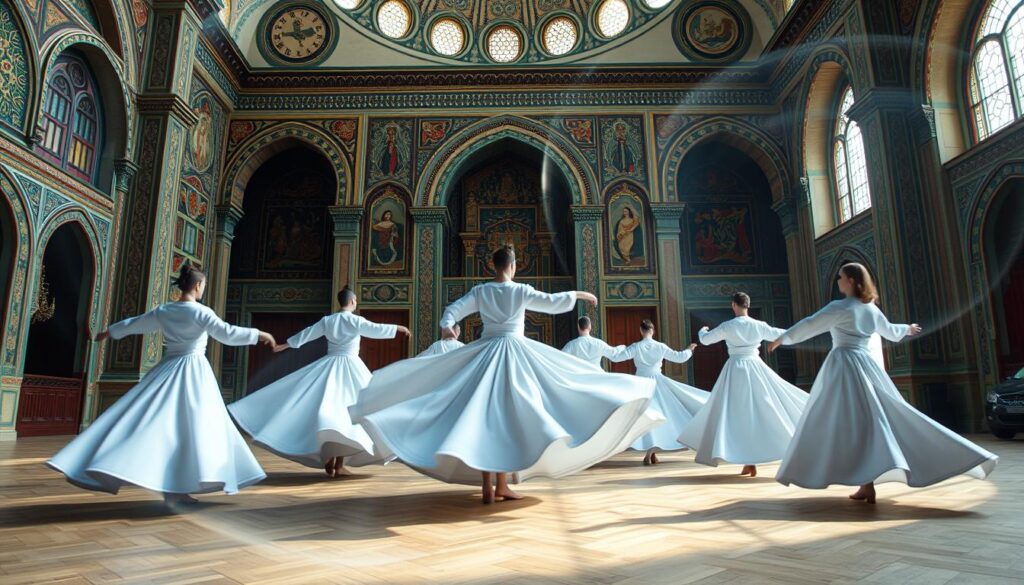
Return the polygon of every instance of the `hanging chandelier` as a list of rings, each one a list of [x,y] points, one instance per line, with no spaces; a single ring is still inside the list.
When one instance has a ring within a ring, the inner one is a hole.
[[[33,324],[47,321],[53,318],[56,308],[56,304],[55,299],[50,296],[49,289],[49,284],[46,278],[46,268],[44,264],[41,269],[39,286],[33,309],[31,320]]]

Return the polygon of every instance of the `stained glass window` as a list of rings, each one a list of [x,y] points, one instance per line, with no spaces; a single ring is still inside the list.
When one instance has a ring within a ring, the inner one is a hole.
[[[606,0],[598,7],[596,21],[598,30],[604,37],[613,37],[621,33],[627,27],[630,15],[628,6],[624,0]]]
[[[505,63],[512,62],[518,59],[522,50],[522,39],[518,31],[513,26],[502,25],[494,28],[489,34],[487,38],[487,46],[488,54],[494,62]]]
[[[977,139],[982,140],[1010,124],[1024,113],[1024,32],[1024,3],[1020,0],[991,0],[982,15],[976,36],[974,40],[970,72],[967,85],[971,114]]]
[[[576,23],[570,18],[563,16],[552,18],[544,27],[543,32],[543,41],[545,50],[550,54],[556,56],[564,55],[570,52],[576,45],[578,37],[578,33]]]
[[[465,33],[461,24],[453,18],[441,18],[432,25],[430,33],[430,41],[435,51],[443,55],[450,56],[458,55],[463,49],[465,45]]]
[[[858,125],[847,115],[854,102],[852,87],[847,86],[842,93],[837,112],[833,143],[833,169],[835,182],[837,215],[840,223],[847,221],[871,207],[870,187],[868,178],[866,154],[862,135]]]
[[[49,76],[43,101],[43,109],[40,123],[41,137],[37,150],[45,158],[83,180],[91,182],[95,180],[98,156],[102,149],[102,118],[95,83],[84,61],[73,55],[63,55],[58,59]]]
[[[408,33],[412,24],[412,15],[408,6],[402,0],[388,0],[379,7],[377,14],[377,22],[379,30],[385,35],[392,38],[400,38],[405,37]]]

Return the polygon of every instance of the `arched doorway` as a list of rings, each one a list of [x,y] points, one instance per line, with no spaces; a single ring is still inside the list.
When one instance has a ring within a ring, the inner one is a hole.
[[[480,149],[463,162],[444,196],[452,221],[452,232],[444,243],[444,275],[442,305],[452,302],[476,284],[492,279],[495,271],[490,263],[491,252],[499,246],[510,242],[516,249],[518,269],[516,280],[530,284],[543,291],[554,292],[575,289],[576,259],[574,239],[569,210],[572,201],[570,187],[560,169],[545,153],[531,145],[510,137],[495,141]],[[555,316],[527,312],[526,336],[559,347],[575,335],[574,313]],[[464,341],[476,339],[480,335],[481,324],[477,315],[465,322]]]
[[[13,267],[17,228],[13,213],[5,197],[0,196],[0,300],[5,308],[0,314],[0,332],[6,332],[6,314],[9,309],[9,299],[10,285],[13,279]]]
[[[781,327],[787,327],[792,320],[786,247],[780,219],[772,207],[772,190],[765,173],[755,160],[745,152],[724,142],[712,140],[694,146],[682,159],[677,177],[677,194],[687,206],[681,218],[681,260],[687,322],[692,340],[696,343],[698,330],[705,325],[712,327],[734,317],[729,305],[732,292],[743,291],[752,296],[751,316]],[[696,352],[692,361],[693,383],[700,388],[711,388],[728,356],[723,343]],[[795,379],[795,361],[791,350],[783,350],[772,355],[769,359],[783,377],[791,381]]]
[[[989,276],[990,296],[996,336],[996,353],[1000,378],[1011,374],[1024,367],[1024,179],[1017,178],[1006,183],[999,190],[987,214],[983,236],[987,272]]]
[[[270,331],[280,342],[332,311],[333,236],[328,209],[337,199],[338,186],[333,167],[321,153],[297,141],[272,156],[256,169],[245,188],[242,217],[237,224],[231,250],[225,317],[227,321]],[[222,384],[227,399],[239,398],[321,357],[326,352],[326,340],[321,340],[298,349],[275,355],[263,345],[246,348],[223,348]]]
[[[19,436],[77,434],[84,394],[84,372],[89,342],[88,317],[92,301],[95,264],[88,239],[78,223],[70,222],[56,229],[46,244],[34,297],[25,357],[24,374],[19,400],[16,430]]]

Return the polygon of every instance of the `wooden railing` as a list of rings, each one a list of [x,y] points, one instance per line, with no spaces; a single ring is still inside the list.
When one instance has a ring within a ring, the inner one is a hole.
[[[20,394],[16,429],[19,436],[62,435],[77,434],[81,411],[83,386],[83,378],[68,378],[32,375],[26,375],[23,379]]]

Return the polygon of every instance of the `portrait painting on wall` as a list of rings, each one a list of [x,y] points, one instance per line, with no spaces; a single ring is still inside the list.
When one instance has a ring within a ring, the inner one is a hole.
[[[388,185],[370,198],[365,219],[366,231],[366,243],[365,265],[366,271],[371,274],[384,275],[406,274],[407,270],[408,247],[411,234],[409,227],[406,197],[393,186]]]
[[[300,206],[268,206],[264,210],[265,223],[264,229],[265,239],[263,253],[263,269],[270,272],[301,270],[313,270],[321,268],[323,263],[323,251],[326,232],[325,227],[326,216],[323,209]]]
[[[651,272],[650,243],[645,198],[641,191],[629,183],[623,183],[610,190],[606,207],[606,232],[608,240],[607,245],[606,264],[609,272],[630,273]]]
[[[368,176],[371,182],[386,179],[391,179],[404,182],[410,178],[411,136],[411,122],[404,120],[390,120],[386,121],[374,121],[371,127],[370,150],[370,157],[367,163],[369,170]]]
[[[751,41],[751,27],[749,17],[742,7],[729,0],[712,0],[703,2],[696,2],[678,13],[674,33],[677,44],[684,54],[697,61],[725,62],[739,58],[749,49]]]
[[[642,144],[642,127],[639,119],[623,117],[609,120],[602,120],[603,175],[606,180],[627,177],[641,179],[646,178]]]
[[[709,204],[695,206],[690,213],[693,238],[691,250],[691,262],[696,265],[752,266],[755,262],[752,244],[751,211],[749,205],[726,205]]]

